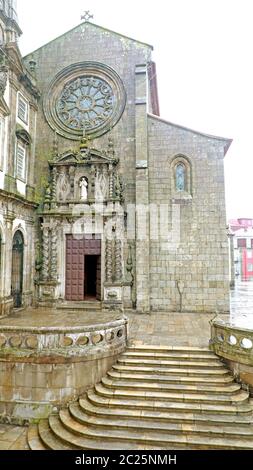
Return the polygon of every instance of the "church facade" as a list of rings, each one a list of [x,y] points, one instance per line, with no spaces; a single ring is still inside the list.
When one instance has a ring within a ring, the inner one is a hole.
[[[10,0],[11,11],[0,7],[2,43],[1,48],[0,120],[1,126],[0,213],[1,248],[1,314],[7,314],[14,308],[31,305],[66,306],[93,302],[100,309],[133,309],[137,312],[167,311],[224,312],[229,311],[229,260],[226,227],[223,160],[231,142],[227,139],[206,135],[166,121],[160,117],[155,64],[152,60],[152,46],[129,38],[86,21],[25,57],[21,57],[16,40],[21,32]]]

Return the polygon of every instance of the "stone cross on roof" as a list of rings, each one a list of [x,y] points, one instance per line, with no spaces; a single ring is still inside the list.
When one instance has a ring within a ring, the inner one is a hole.
[[[84,13],[85,14],[81,16],[81,20],[86,20],[84,21],[89,22],[90,19],[93,19],[94,16],[90,14],[90,13],[89,11],[85,11]]]

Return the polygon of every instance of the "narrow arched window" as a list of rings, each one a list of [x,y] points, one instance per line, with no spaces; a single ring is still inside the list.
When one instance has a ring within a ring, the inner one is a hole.
[[[186,168],[184,164],[180,162],[176,166],[175,173],[176,191],[186,191]]]

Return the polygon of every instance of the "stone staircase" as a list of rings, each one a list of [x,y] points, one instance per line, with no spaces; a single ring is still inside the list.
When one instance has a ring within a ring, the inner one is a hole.
[[[115,450],[141,449],[145,450],[170,449],[253,449],[253,402],[249,398],[249,394],[238,385],[220,360],[210,350],[189,347],[131,346],[120,358],[99,384],[89,391],[76,402],[63,409],[56,415],[51,415],[48,420],[43,420],[37,425],[30,426],[28,433],[29,447],[33,450],[51,449],[56,450],[68,449]]]
[[[95,300],[88,300],[86,301],[81,301],[77,302],[69,301],[65,301],[58,305],[56,306],[57,310],[63,310],[76,312],[77,311],[95,312],[102,311],[102,302]]]

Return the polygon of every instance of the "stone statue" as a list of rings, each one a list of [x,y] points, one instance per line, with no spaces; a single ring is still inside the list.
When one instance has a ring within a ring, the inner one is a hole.
[[[57,196],[59,200],[65,202],[67,199],[69,195],[70,187],[68,175],[65,173],[65,169],[63,167],[60,171],[60,172],[57,183]]]
[[[85,201],[88,199],[88,183],[85,177],[82,177],[79,184],[80,190],[80,200]]]
[[[97,175],[95,185],[95,199],[98,201],[105,200],[108,196],[108,177],[106,168],[103,168]]]

